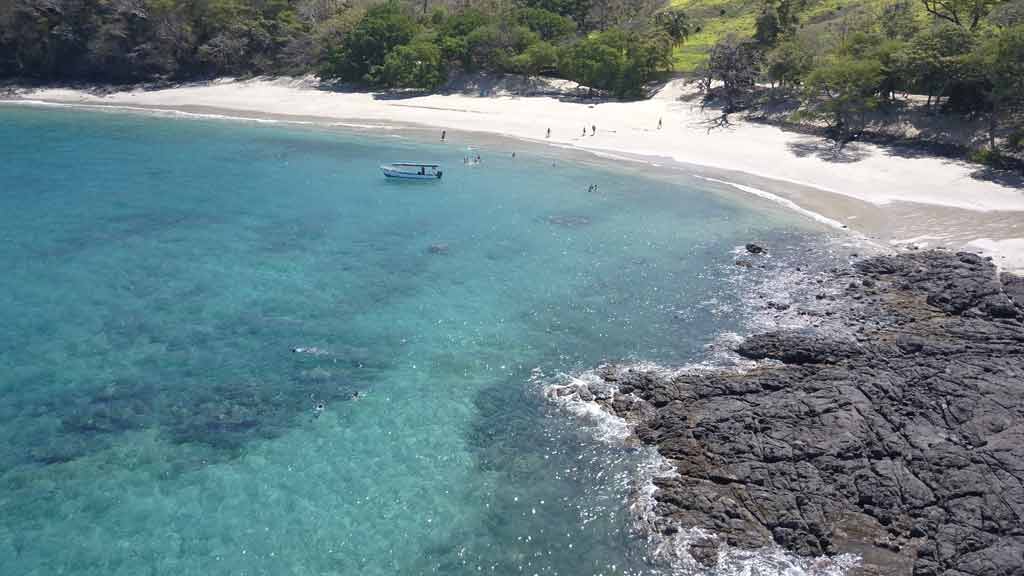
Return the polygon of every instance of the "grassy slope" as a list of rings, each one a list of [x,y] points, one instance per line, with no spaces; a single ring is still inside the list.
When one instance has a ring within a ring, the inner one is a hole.
[[[692,72],[703,62],[710,47],[721,38],[732,32],[744,38],[752,36],[755,28],[755,21],[764,4],[762,0],[672,0],[672,5],[683,8],[691,19],[701,26],[701,31],[689,37],[686,42],[674,51],[675,68],[681,72]],[[878,14],[884,6],[890,4],[894,0],[806,0],[806,5],[800,13],[801,28],[823,28],[837,25],[845,18],[855,17],[859,14]],[[923,11],[917,1],[911,5],[923,15]]]

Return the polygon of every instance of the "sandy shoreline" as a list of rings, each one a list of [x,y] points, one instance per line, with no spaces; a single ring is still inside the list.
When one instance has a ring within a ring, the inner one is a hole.
[[[989,255],[1004,269],[1024,272],[1024,190],[972,177],[978,166],[943,158],[923,156],[900,157],[881,147],[856,143],[837,161],[818,138],[737,120],[728,127],[708,129],[714,114],[702,112],[694,102],[692,87],[674,80],[649,101],[584,103],[548,96],[480,96],[457,94],[407,97],[321,90],[312,79],[260,79],[243,81],[222,80],[206,84],[156,90],[135,90],[97,94],[64,88],[16,89],[14,100],[172,111],[207,117],[227,116],[280,120],[359,130],[379,130],[390,127],[447,129],[451,144],[473,143],[482,138],[502,137],[662,165],[673,164],[691,174],[726,182],[745,192],[760,192],[857,232],[881,244],[913,243],[922,246],[972,250]]]

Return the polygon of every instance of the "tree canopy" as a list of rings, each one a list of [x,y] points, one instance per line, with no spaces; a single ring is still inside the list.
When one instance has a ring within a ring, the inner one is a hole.
[[[302,0],[3,0],[0,4],[0,76],[32,77],[47,80],[80,80],[118,82],[257,74],[307,73],[367,86],[438,88],[452,73],[485,71],[559,75],[620,96],[641,96],[645,82],[671,69],[671,50],[689,35],[693,26],[681,10],[662,9],[646,0],[513,0],[507,3],[471,2],[455,5],[419,0]]]

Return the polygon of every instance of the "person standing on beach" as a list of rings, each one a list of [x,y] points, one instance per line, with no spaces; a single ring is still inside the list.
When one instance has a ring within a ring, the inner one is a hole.
[[[550,138],[551,130],[550,128],[547,128],[546,138]]]
[[[596,125],[592,125],[592,136],[596,135]]]
[[[582,132],[582,136],[586,136],[586,128],[584,125]]]
[[[441,140],[442,142],[445,141],[446,137],[446,130],[442,130],[441,136]]]
[[[662,129],[662,119],[663,118],[659,117],[658,124],[658,128],[659,130]]]

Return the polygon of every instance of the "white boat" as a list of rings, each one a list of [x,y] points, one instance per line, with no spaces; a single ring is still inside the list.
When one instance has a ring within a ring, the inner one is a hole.
[[[435,164],[413,163],[392,163],[379,166],[386,178],[393,178],[413,180],[438,180],[442,178],[442,171],[439,165]]]

